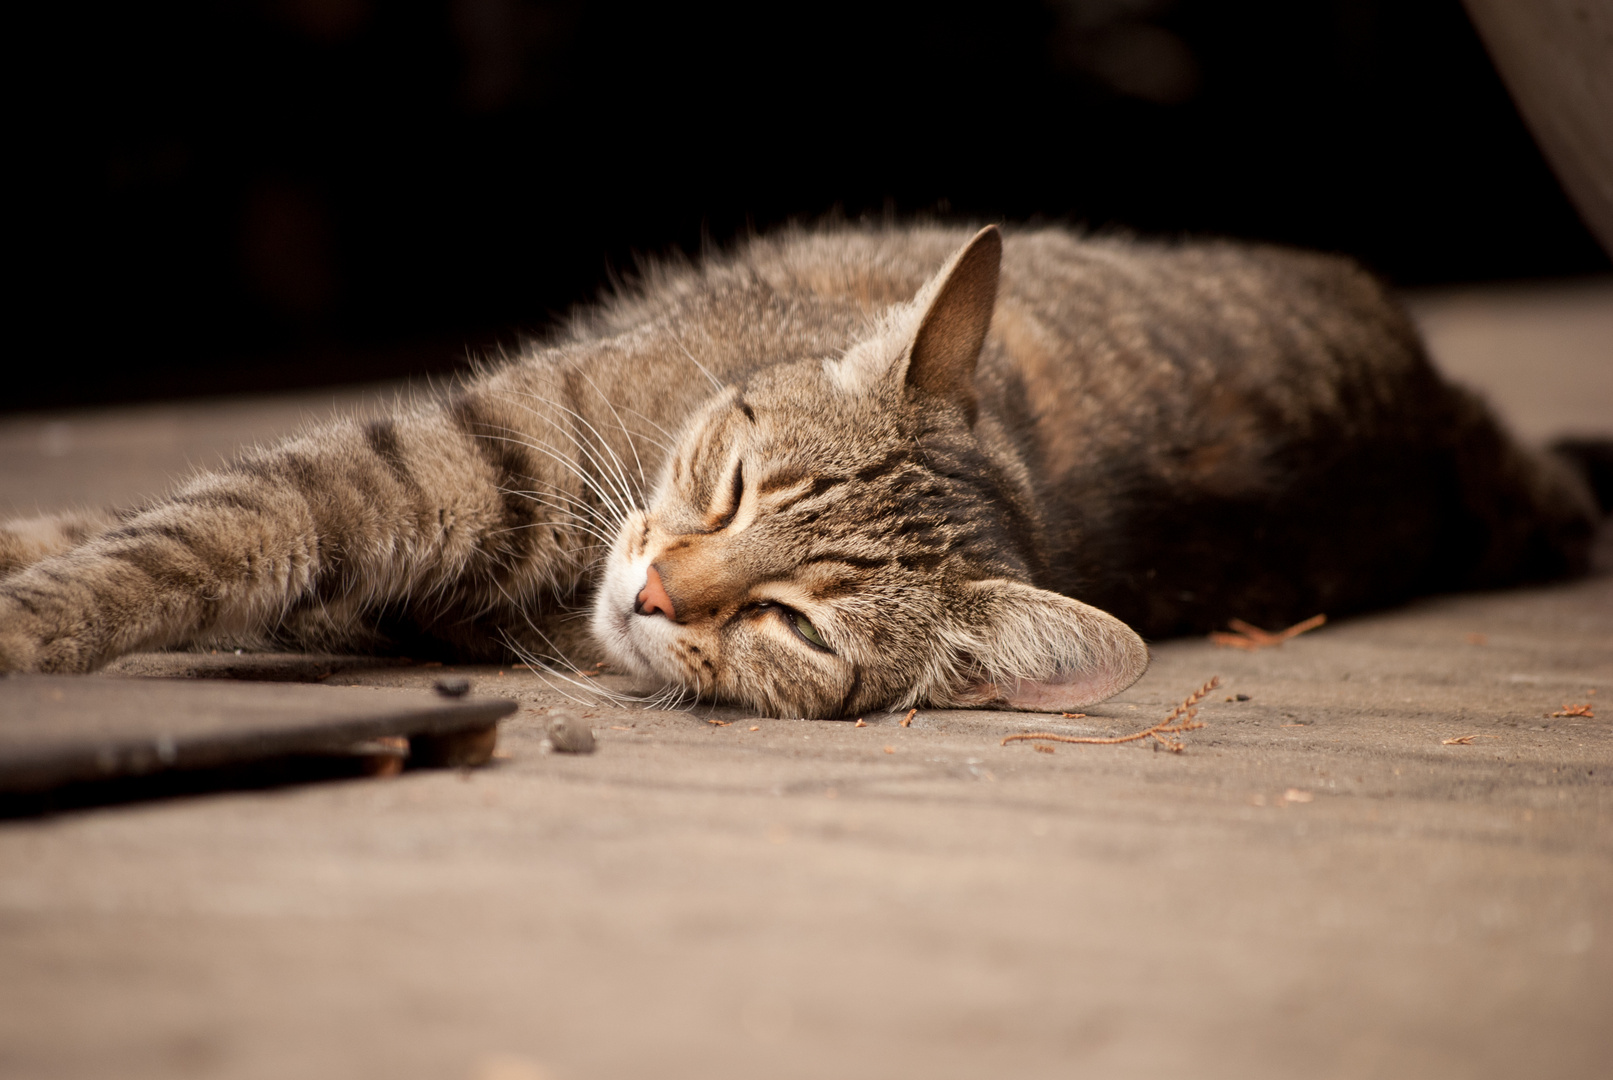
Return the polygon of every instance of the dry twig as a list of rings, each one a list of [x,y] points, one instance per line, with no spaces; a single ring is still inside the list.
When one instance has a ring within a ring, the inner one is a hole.
[[[1129,742],[1151,737],[1170,752],[1181,753],[1186,747],[1179,739],[1166,737],[1205,727],[1204,723],[1196,719],[1198,703],[1219,684],[1219,676],[1212,676],[1210,680],[1192,693],[1161,721],[1148,729],[1130,735],[1115,737],[1079,737],[1048,733],[1030,733],[1010,735],[1003,738],[1000,745],[1019,740],[1042,740],[1080,744],[1111,745]]]
[[[905,728],[910,726],[918,710],[916,708],[909,710],[909,711],[900,723],[900,726]]]
[[[1488,734],[1469,734],[1467,735],[1444,739],[1442,741],[1442,745],[1471,745],[1474,739],[1482,737],[1487,738],[1498,739],[1500,736]]]
[[[1268,647],[1277,647],[1292,638],[1321,626],[1326,622],[1326,614],[1319,614],[1280,631],[1269,632],[1240,619],[1230,619],[1228,625],[1233,632],[1212,632],[1208,638],[1216,645],[1255,651]]]

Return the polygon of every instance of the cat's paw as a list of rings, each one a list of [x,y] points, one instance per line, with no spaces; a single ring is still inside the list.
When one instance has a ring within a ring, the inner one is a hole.
[[[38,670],[39,640],[34,636],[7,624],[3,611],[5,604],[0,600],[0,673],[29,672]]]
[[[0,673],[48,672],[67,673],[87,672],[97,666],[95,652],[87,640],[95,635],[63,633],[58,626],[12,596],[0,592]]]

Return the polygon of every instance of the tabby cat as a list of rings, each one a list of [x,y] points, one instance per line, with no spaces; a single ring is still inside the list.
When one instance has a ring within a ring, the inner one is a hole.
[[[1233,616],[1271,625],[1385,605],[1428,590],[1499,585],[1583,570],[1597,513],[1587,482],[1563,460],[1513,444],[1478,401],[1434,373],[1410,324],[1376,280],[1345,259],[1264,247],[1084,238],[1062,229],[836,228],[764,236],[704,265],[660,264],[632,289],[575,319],[564,333],[440,397],[390,415],[351,418],[248,453],[139,509],[13,523],[0,536],[0,670],[85,672],[131,650],[224,642],[496,660],[527,654],[610,664],[696,694],[777,715],[831,717],[916,705],[1070,710],[1119,693],[1145,670],[1147,637],[1206,631]]]

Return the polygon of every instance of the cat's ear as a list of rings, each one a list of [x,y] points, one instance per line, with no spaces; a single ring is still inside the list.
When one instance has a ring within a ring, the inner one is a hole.
[[[971,641],[966,648],[977,675],[958,691],[958,704],[993,705],[1019,710],[1053,712],[1071,711],[1100,702],[1130,687],[1145,671],[1149,662],[1148,648],[1133,630],[1114,616],[1069,597],[1016,582],[998,579],[973,583]]]
[[[921,304],[928,293],[929,300],[911,346],[905,378],[906,386],[956,405],[973,425],[977,412],[974,378],[977,361],[991,323],[997,295],[1002,249],[1001,231],[994,225],[981,229],[926,286],[918,298]]]

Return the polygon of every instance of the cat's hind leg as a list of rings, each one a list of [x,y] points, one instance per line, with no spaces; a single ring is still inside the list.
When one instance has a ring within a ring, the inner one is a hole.
[[[1459,387],[1452,387],[1442,427],[1455,478],[1440,559],[1450,578],[1435,583],[1446,588],[1491,588],[1576,576],[1588,571],[1599,519],[1607,507],[1598,505],[1596,462],[1585,461],[1599,444],[1586,444],[1578,456],[1561,446],[1546,451],[1523,445],[1508,434],[1479,396]]]

